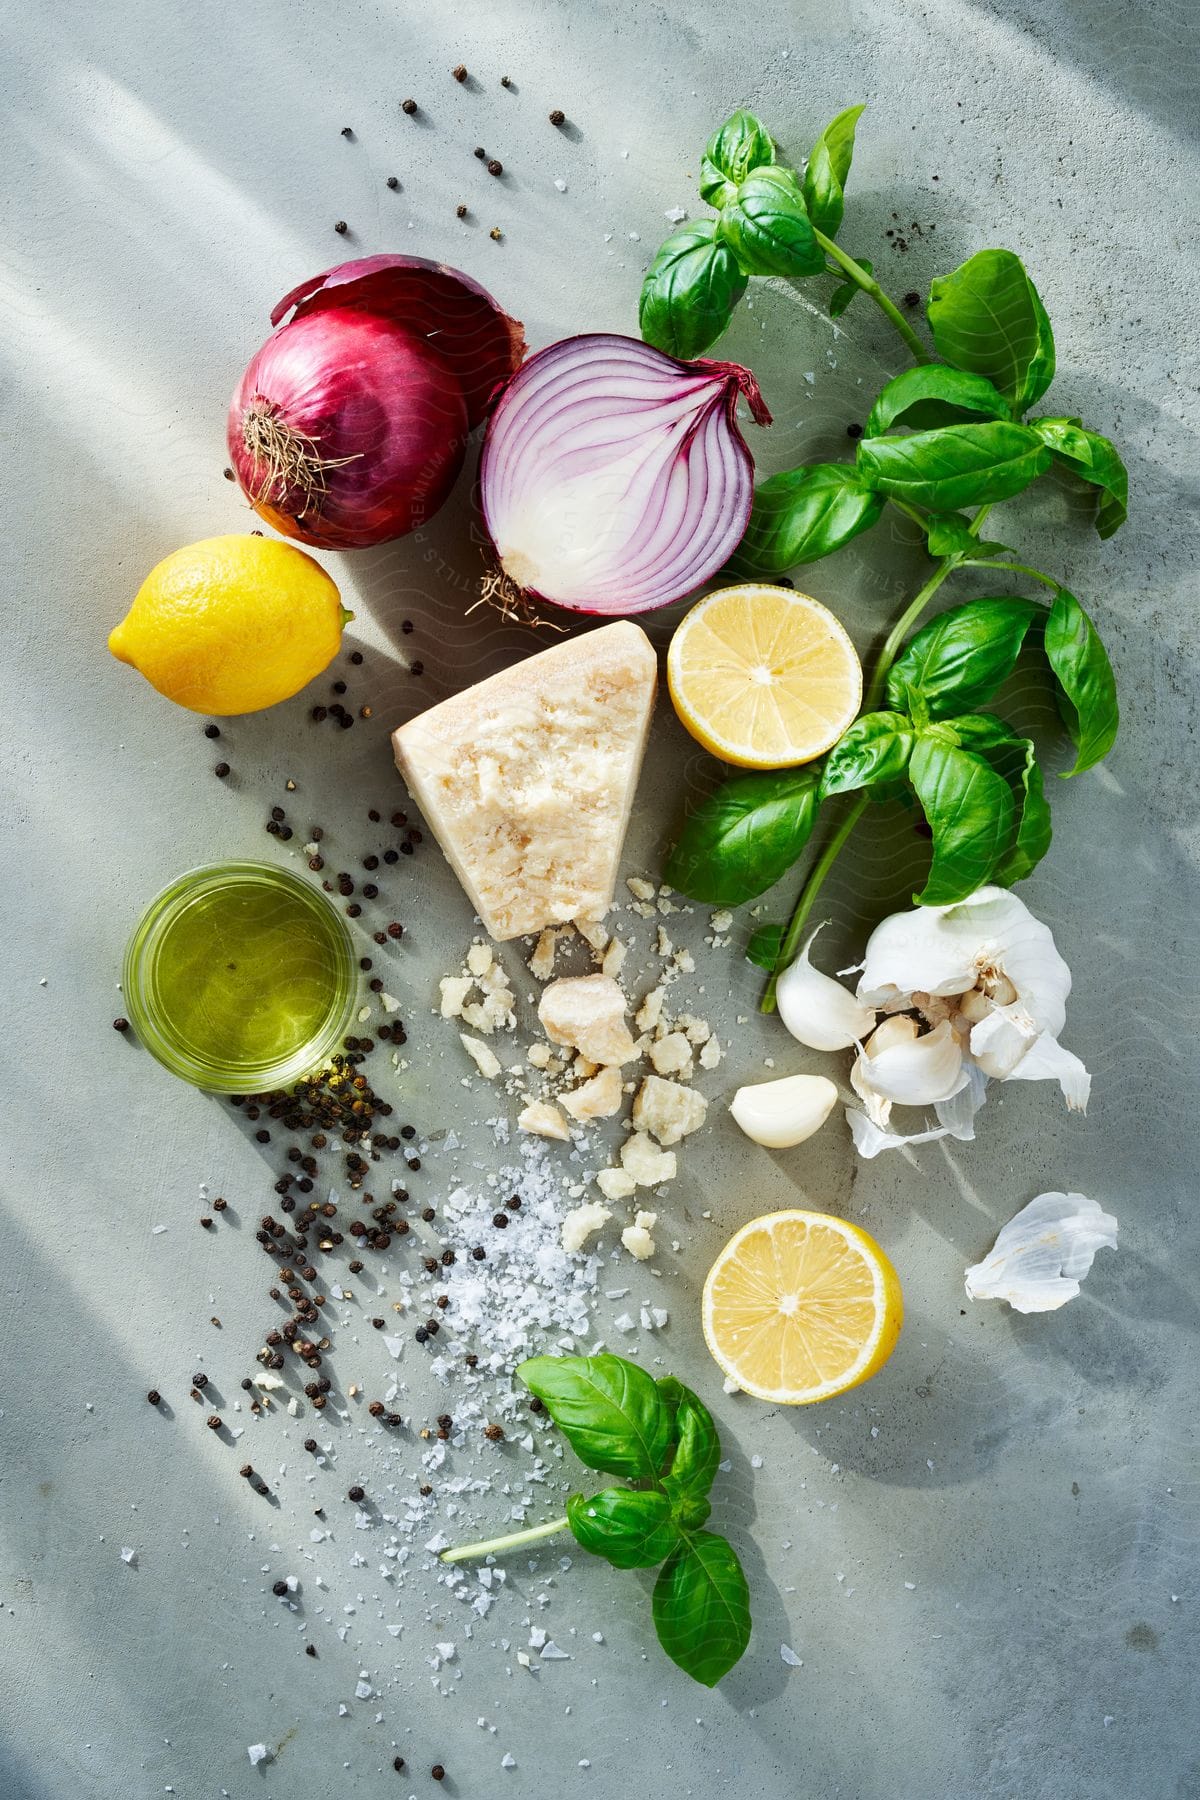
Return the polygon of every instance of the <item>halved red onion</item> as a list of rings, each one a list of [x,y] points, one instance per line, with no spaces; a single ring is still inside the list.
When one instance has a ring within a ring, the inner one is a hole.
[[[677,360],[633,338],[614,334],[588,334],[563,340],[529,357],[498,398],[487,429],[480,470],[483,514],[505,577],[524,593],[579,611],[610,615],[638,613],[690,594],[724,564],[744,535],[752,502],[754,462],[736,421],[737,398],[744,397],[757,424],[772,422],[751,372],[733,363]]]
[[[343,264],[296,287],[272,311],[276,331],[251,362],[232,399],[228,425],[229,454],[238,479],[257,512],[285,534],[321,548],[352,548],[386,542],[425,522],[441,505],[461,468],[469,430],[482,419],[495,392],[519,364],[525,345],[523,330],[480,285],[458,271],[421,259],[386,254]]]

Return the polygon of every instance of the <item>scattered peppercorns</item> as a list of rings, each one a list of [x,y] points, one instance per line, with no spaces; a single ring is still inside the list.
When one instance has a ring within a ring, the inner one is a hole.
[[[389,189],[394,191],[399,189],[400,185],[398,178],[393,175],[388,177],[386,181],[386,185]]]
[[[149,1404],[153,1407],[157,1407],[161,1402],[161,1395],[158,1390],[153,1388],[147,1392],[146,1398]]]
[[[430,1771],[432,1779],[439,1782],[444,1781],[446,1772],[442,1764],[434,1764]]]
[[[347,222],[343,220],[337,220],[334,225],[335,232],[340,235],[346,235],[349,228]]]
[[[418,110],[417,102],[411,98],[406,98],[401,104],[401,109],[406,115],[411,116],[415,115]]]
[[[218,779],[225,779],[230,774],[230,765],[226,762],[222,761],[215,765],[213,772]]]
[[[565,114],[562,109],[556,108],[549,113],[548,117],[551,124],[557,127],[565,124]]]

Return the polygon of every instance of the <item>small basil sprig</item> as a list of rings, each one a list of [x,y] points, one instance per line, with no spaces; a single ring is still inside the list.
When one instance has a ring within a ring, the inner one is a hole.
[[[680,836],[666,859],[665,880],[692,898],[716,906],[734,906],[763,892],[785,874],[804,849],[815,823],[819,801],[820,766],[810,765],[796,769],[757,773],[731,780],[711,794],[686,818]]]
[[[605,1353],[594,1357],[536,1357],[521,1364],[516,1375],[536,1395],[587,1466],[647,1484],[639,1489],[608,1487],[589,1497],[577,1492],[568,1499],[567,1521],[580,1546],[621,1568],[662,1566],[653,1593],[653,1618],[662,1648],[687,1673],[706,1686],[716,1685],[741,1657],[749,1641],[751,1626],[748,1585],[735,1551],[725,1539],[702,1528],[710,1512],[709,1496],[721,1457],[719,1434],[708,1410],[692,1391],[670,1376],[655,1381],[640,1366]]]
[[[843,217],[857,122],[864,108],[859,104],[843,110],[820,134],[799,172],[778,160],[776,146],[764,123],[746,110],[735,112],[710,139],[701,162],[700,196],[719,216],[675,233],[658,249],[644,280],[638,318],[643,339],[670,354],[695,357],[715,342],[728,325],[749,276],[807,279],[828,273],[839,278],[828,304],[831,316],[840,316],[857,291],[873,297],[919,359],[926,355],[912,328],[875,280],[871,262],[849,258],[834,242]]]
[[[621,1569],[661,1567],[652,1596],[653,1619],[662,1649],[692,1678],[710,1688],[720,1681],[741,1658],[752,1634],[748,1584],[735,1551],[724,1537],[703,1529],[711,1511],[709,1496],[721,1461],[720,1439],[713,1418],[695,1393],[670,1375],[656,1380],[638,1365],[609,1353],[592,1356],[539,1356],[526,1360],[515,1371],[588,1467],[636,1484],[569,1495],[566,1516],[507,1536],[442,1552],[447,1563],[504,1552],[569,1529],[582,1548]]]
[[[1015,416],[1021,416],[1045,393],[1055,374],[1055,346],[1050,322],[1037,290],[1018,256],[1005,249],[987,249],[976,254],[950,274],[932,281],[927,311],[931,331],[940,357],[952,367],[987,378],[1004,397]]]

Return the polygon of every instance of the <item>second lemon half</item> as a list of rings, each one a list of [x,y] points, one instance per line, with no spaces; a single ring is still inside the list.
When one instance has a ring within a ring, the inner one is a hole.
[[[862,699],[862,669],[852,641],[836,616],[813,598],[782,586],[746,584],[719,590],[695,605],[676,629],[667,657],[668,685],[677,714],[687,730],[711,753],[736,766],[760,769],[786,767],[808,762],[830,748],[857,715]]]

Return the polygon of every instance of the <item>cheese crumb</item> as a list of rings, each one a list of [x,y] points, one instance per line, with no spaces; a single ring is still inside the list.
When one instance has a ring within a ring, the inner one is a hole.
[[[493,966],[493,953],[490,945],[475,943],[470,946],[467,955],[467,967],[473,977],[478,978],[485,976]]]
[[[613,1066],[605,1068],[571,1092],[562,1095],[562,1106],[580,1123],[597,1118],[611,1117],[621,1108],[623,1089],[620,1068]]]
[[[691,1074],[693,1065],[692,1050],[685,1033],[673,1030],[650,1046],[649,1057],[656,1072],[661,1075],[674,1074]]]
[[[654,1030],[660,1021],[665,997],[665,990],[661,985],[650,991],[645,997],[635,1017],[635,1022],[640,1032],[648,1032]]]
[[[590,1237],[599,1232],[612,1216],[609,1209],[597,1202],[586,1202],[564,1215],[561,1230],[561,1239],[564,1250],[571,1252],[579,1252]]]
[[[553,976],[556,946],[558,933],[550,926],[541,932],[528,964],[531,972],[539,981],[547,981]]]
[[[469,976],[447,976],[442,978],[439,984],[441,1000],[440,1004],[441,1016],[446,1019],[460,1016],[467,996],[474,984],[473,978]]]
[[[722,1053],[719,1040],[713,1035],[703,1045],[699,1053],[699,1060],[701,1067],[708,1071],[714,1069],[719,1065]]]
[[[671,1146],[704,1124],[708,1102],[699,1093],[651,1075],[642,1084],[635,1099],[632,1111],[633,1123],[639,1131],[651,1133],[663,1146]]]
[[[629,876],[626,880],[626,886],[635,898],[644,902],[654,900],[656,892],[654,884],[641,878]]]
[[[619,940],[613,938],[604,954],[601,964],[602,973],[615,980],[619,975],[627,956],[627,946]]]
[[[607,947],[611,935],[601,921],[577,920],[572,921],[575,929],[595,952],[602,953]]]
[[[527,1105],[518,1116],[517,1122],[519,1129],[531,1134],[565,1141],[569,1140],[569,1127],[557,1107],[547,1101],[535,1101]]]
[[[653,1186],[676,1178],[677,1160],[674,1151],[660,1150],[644,1132],[635,1131],[621,1147],[620,1160],[625,1172],[640,1186]]]
[[[598,1065],[619,1065],[633,1059],[636,1053],[625,1019],[625,998],[618,984],[609,977],[600,974],[583,977],[562,978],[550,984],[543,992],[538,1007],[539,1018],[550,1039],[578,1050]]]
[[[488,1079],[493,1079],[501,1073],[501,1064],[489,1047],[480,1040],[465,1033],[460,1033],[460,1040],[463,1046],[476,1065],[481,1075]]]
[[[552,1059],[551,1047],[545,1043],[540,1042],[529,1045],[526,1053],[528,1062],[539,1069],[547,1069]]]
[[[607,1198],[615,1201],[629,1198],[636,1191],[637,1183],[632,1176],[622,1169],[610,1168],[599,1172],[596,1177],[597,1184]]]
[[[720,910],[711,914],[710,923],[712,931],[716,933],[723,933],[728,931],[733,923],[733,913],[728,910]]]
[[[655,1254],[656,1246],[651,1233],[657,1222],[657,1213],[640,1211],[636,1215],[634,1225],[624,1229],[621,1235],[622,1245],[638,1260],[647,1260]]]

